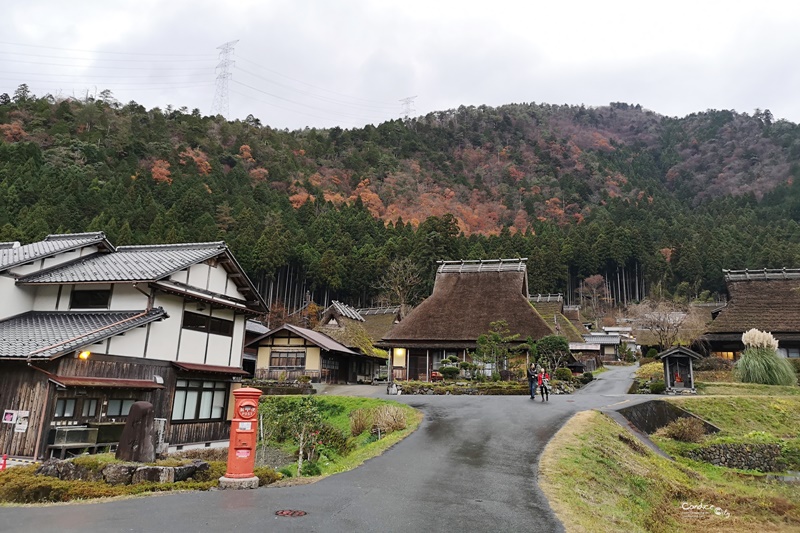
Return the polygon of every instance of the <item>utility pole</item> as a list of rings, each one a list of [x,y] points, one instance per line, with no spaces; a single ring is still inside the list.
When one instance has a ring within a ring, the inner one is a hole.
[[[413,96],[398,100],[402,103],[402,108],[401,112],[406,120],[408,120],[410,115],[416,112],[413,106],[413,103],[417,96]]]
[[[220,50],[219,57],[220,61],[216,68],[217,75],[216,82],[216,88],[211,110],[212,115],[220,114],[224,117],[227,117],[229,113],[229,107],[228,84],[232,76],[230,69],[236,64],[232,59],[234,48],[239,40],[233,40],[225,43],[216,48]]]

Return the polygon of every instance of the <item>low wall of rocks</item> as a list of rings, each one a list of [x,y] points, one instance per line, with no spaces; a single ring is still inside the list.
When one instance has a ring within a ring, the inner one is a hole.
[[[688,458],[705,462],[718,466],[748,470],[756,470],[762,472],[774,472],[781,471],[781,449],[779,445],[775,444],[762,443],[752,444],[718,444],[710,445],[685,453]]]
[[[311,383],[291,382],[279,382],[260,380],[244,380],[242,386],[260,389],[266,395],[309,395],[317,393]]]
[[[40,465],[36,471],[36,475],[43,475],[65,480],[101,481],[114,485],[126,485],[147,482],[167,483],[183,481],[193,477],[197,472],[207,471],[210,467],[208,462],[197,460],[185,465],[169,467],[165,466],[154,466],[126,463],[110,463],[97,470],[88,468],[68,460],[50,459]]]

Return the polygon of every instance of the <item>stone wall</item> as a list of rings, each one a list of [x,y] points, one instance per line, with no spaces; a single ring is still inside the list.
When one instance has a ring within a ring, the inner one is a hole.
[[[204,461],[196,460],[186,464],[172,467],[162,466],[143,465],[139,463],[111,463],[96,469],[86,467],[69,460],[50,459],[40,465],[36,471],[36,475],[43,475],[65,480],[104,481],[110,484],[117,485],[121,484],[126,485],[147,482],[168,483],[187,480],[199,472],[203,472],[209,470],[209,464]]]
[[[755,470],[763,472],[774,472],[781,471],[781,447],[777,444],[758,443],[760,444],[718,444],[710,445],[685,453],[688,458],[705,462],[718,466],[747,470]]]

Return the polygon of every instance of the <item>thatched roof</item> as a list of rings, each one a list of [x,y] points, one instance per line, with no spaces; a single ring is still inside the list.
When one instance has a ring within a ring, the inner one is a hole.
[[[762,277],[748,280],[739,278],[729,279],[727,285],[729,300],[726,305],[719,310],[718,314],[708,327],[706,335],[735,334],[739,335],[752,328],[774,333],[800,333],[800,277],[795,276],[779,279],[763,276]]]
[[[318,326],[314,329],[332,338],[351,349],[357,350],[366,355],[383,357],[375,351],[374,344],[381,336],[373,337],[370,333],[370,329],[379,329],[381,334],[387,332],[394,320],[394,315],[374,315],[362,316],[358,310],[346,304],[334,301],[330,307],[326,309]],[[389,326],[385,328],[378,328],[375,318],[389,321]]]
[[[582,334],[568,318],[563,313],[563,299],[553,300],[554,299],[545,300],[541,300],[531,296],[530,302],[549,326],[554,330],[555,334],[560,335],[568,339],[569,342],[574,342],[579,343],[583,342],[583,338]]]
[[[464,266],[460,268],[458,263],[444,263],[438,270],[432,294],[383,337],[382,344],[387,346],[410,347],[415,346],[436,348],[441,347],[473,348],[479,335],[489,332],[491,322],[506,320],[511,334],[520,334],[520,341],[524,341],[528,336],[537,339],[554,333],[528,301],[527,286],[527,273],[524,260],[503,261],[497,262],[461,262]]]

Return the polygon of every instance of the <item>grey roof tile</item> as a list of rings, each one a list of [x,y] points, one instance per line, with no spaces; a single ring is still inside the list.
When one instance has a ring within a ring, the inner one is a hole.
[[[161,307],[150,310],[77,312],[40,312],[32,311],[0,321],[0,358],[54,358],[82,347],[111,337],[167,316]]]
[[[138,246],[119,246],[114,253],[104,253],[92,255],[75,262],[46,271],[36,273],[18,280],[20,284],[96,282],[152,281],[164,278],[173,273],[223,253],[226,249],[224,242]]]
[[[104,232],[92,232],[90,233],[64,234],[48,235],[45,240],[21,246],[0,247],[0,271],[41,258],[97,243],[103,243],[109,248],[113,248],[107,240]]]

